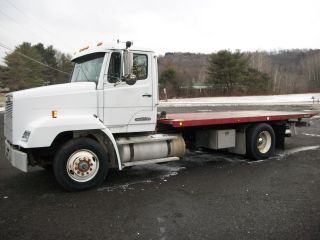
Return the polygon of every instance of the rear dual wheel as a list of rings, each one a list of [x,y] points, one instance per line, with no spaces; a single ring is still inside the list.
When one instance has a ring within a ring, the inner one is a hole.
[[[107,159],[107,155],[106,153],[99,143],[92,139],[88,138],[79,138],[77,139],[73,139],[64,144],[58,151],[55,157],[53,165],[53,170],[57,181],[68,191],[78,191],[83,190],[97,186],[105,180],[108,172]]]
[[[258,123],[260,124],[251,125],[253,126],[249,127],[246,133],[246,148],[247,154],[251,159],[255,160],[264,159],[268,158],[274,154],[275,146],[275,134],[273,129],[269,124],[265,123]]]

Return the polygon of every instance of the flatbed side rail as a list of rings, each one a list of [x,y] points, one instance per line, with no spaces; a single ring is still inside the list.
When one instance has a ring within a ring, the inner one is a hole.
[[[158,119],[158,124],[170,125],[175,128],[189,127],[198,126],[221,125],[226,124],[238,124],[258,122],[284,121],[292,120],[301,121],[301,119],[310,118],[318,114],[320,112],[290,112],[268,111],[240,111],[238,112],[219,112],[203,113],[199,113],[167,114],[166,118]]]

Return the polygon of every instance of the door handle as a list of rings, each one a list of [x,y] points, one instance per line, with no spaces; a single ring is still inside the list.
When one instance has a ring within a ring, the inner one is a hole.
[[[150,94],[144,94],[141,96],[146,97],[152,97],[152,95]]]

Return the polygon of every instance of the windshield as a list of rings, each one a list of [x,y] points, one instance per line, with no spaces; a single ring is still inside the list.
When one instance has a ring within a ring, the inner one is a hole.
[[[99,79],[101,69],[105,53],[94,53],[89,55],[88,55],[75,59],[74,62],[76,63],[74,69],[71,80],[71,82],[93,82],[97,83]]]

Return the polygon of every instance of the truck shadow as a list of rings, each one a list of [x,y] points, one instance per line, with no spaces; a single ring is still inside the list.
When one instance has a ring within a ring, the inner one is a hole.
[[[227,168],[236,165],[248,162],[243,157],[223,152],[210,152],[198,151],[196,152],[188,152],[185,157],[177,161],[159,164],[151,164],[131,167],[120,172],[114,170],[110,172],[104,184],[97,189],[99,191],[106,191],[110,192],[118,190],[126,191],[129,190],[133,190],[135,185],[142,184],[166,182],[169,178],[177,175],[185,171],[189,171],[206,166],[212,168]]]
[[[287,160],[290,155],[305,151],[315,150],[320,148],[319,144],[314,146],[294,147],[284,150],[277,150],[274,156],[267,159],[252,161],[245,157],[244,156],[232,154],[224,151],[204,151],[188,152],[185,157],[178,161],[160,164],[151,164],[133,167],[129,169],[125,169],[120,172],[116,171],[112,171],[103,185],[96,190],[101,191],[109,191],[121,190],[125,191],[134,189],[133,185],[141,184],[145,184],[149,183],[167,181],[168,178],[175,176],[186,171],[195,171],[196,169],[205,167],[210,168],[214,171],[214,169],[219,169],[223,168],[227,171],[231,168],[241,165],[261,164],[273,161]]]

